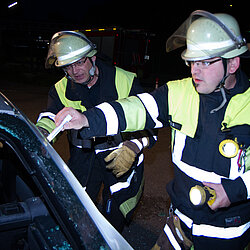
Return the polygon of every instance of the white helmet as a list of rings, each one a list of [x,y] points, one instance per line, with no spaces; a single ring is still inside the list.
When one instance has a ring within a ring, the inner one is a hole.
[[[96,45],[91,42],[84,34],[80,32],[70,31],[62,31],[54,34],[51,40],[50,46],[46,60],[45,67],[49,68],[54,62],[57,67],[63,67],[73,63],[79,60],[83,57],[90,57],[94,56],[97,52]]]
[[[221,57],[226,59],[235,57],[244,54],[248,49],[245,38],[244,40],[241,35],[238,23],[235,18],[227,14],[212,14],[208,12],[199,10],[193,12],[190,16],[171,37],[167,40],[166,47],[167,51],[169,51],[184,45],[186,41],[187,49],[181,54],[183,60],[190,61],[196,61],[216,57]]]

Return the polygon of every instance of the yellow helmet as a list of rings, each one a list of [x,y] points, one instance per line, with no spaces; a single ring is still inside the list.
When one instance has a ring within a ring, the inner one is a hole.
[[[186,44],[187,48],[181,55],[183,60],[191,61],[202,60],[215,57],[221,57],[226,59],[235,57],[241,55],[249,50],[246,44],[246,40],[242,37],[240,31],[239,26],[235,18],[227,14],[212,14],[206,11],[198,10],[199,11],[194,11],[191,15],[173,35],[168,39],[167,44],[167,51],[177,48]]]
[[[54,34],[51,40],[50,46],[46,60],[45,67],[48,68],[55,63],[55,66],[59,67],[63,67],[73,63],[79,60],[83,57],[90,57],[94,56],[97,52],[96,45],[91,42],[84,34],[80,32],[70,31],[61,31]]]

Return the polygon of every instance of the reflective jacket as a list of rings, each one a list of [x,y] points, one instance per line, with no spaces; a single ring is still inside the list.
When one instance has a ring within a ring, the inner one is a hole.
[[[40,113],[36,126],[40,127],[47,130],[50,134],[55,127],[54,117],[62,108],[67,107],[72,107],[82,112],[102,102],[114,100],[127,97],[130,95],[136,94],[142,92],[142,89],[136,79],[134,73],[126,71],[122,69],[117,67],[113,68],[102,63],[98,59],[97,66],[99,66],[100,74],[104,75],[106,79],[98,80],[95,86],[96,90],[94,94],[96,96],[94,101],[89,99],[88,92],[88,87],[77,84],[71,81],[64,77],[53,86],[50,90],[48,99],[48,103],[46,111]],[[112,72],[108,73],[105,72]]]
[[[115,134],[121,131],[130,131],[148,128],[157,128],[170,125],[172,129],[172,159],[175,171],[175,178],[167,187],[170,196],[176,213],[187,226],[192,229],[192,235],[231,239],[240,236],[250,227],[250,170],[250,120],[250,96],[249,81],[243,72],[239,71],[237,75],[237,82],[235,88],[228,91],[226,104],[223,108],[212,114],[210,111],[219,106],[223,100],[220,92],[216,92],[206,95],[201,95],[197,93],[190,78],[170,82],[150,94],[146,93],[111,103],[109,109],[115,111],[108,114],[104,106],[100,105],[89,113],[85,112],[90,125],[88,130],[82,130],[81,136],[85,138],[94,134],[98,135],[105,134]],[[219,209],[215,212],[205,205],[199,209],[194,208],[189,199],[189,189],[196,184],[202,185],[202,181],[222,184],[232,204],[227,208]],[[225,158],[219,151],[219,143],[228,138],[236,139],[241,148],[236,156],[232,158]],[[104,125],[97,128],[96,123]],[[100,114],[105,113],[105,120]],[[101,118],[96,120],[97,116]]]
[[[55,127],[54,118],[59,111],[65,107],[72,107],[82,112],[91,108],[98,104],[123,98],[143,92],[143,90],[135,74],[124,70],[120,68],[111,66],[104,64],[101,60],[97,60],[96,64],[99,70],[99,74],[98,81],[90,89],[86,86],[72,82],[65,77],[52,86],[49,92],[47,108],[45,111],[40,114],[36,126],[40,127],[46,130],[50,133]],[[129,219],[132,214],[132,212],[138,202],[141,195],[144,182],[143,181],[143,163],[144,157],[142,153],[141,153],[131,170],[118,179],[110,172],[106,175],[111,193],[115,198],[124,216]],[[112,137],[95,138],[95,140],[85,140],[91,142],[91,146],[88,143],[88,147],[91,147],[91,153],[93,150],[93,146],[100,158],[104,158],[112,151],[110,151],[122,146],[122,138],[118,136],[114,138]],[[88,150],[84,151],[81,151],[81,162],[76,164],[83,169],[84,168],[91,169],[88,165],[95,161],[89,157]],[[79,150],[73,146],[71,140],[70,147],[71,159],[79,159],[78,156]],[[150,138],[153,145],[154,141],[153,137]],[[125,140],[129,140],[130,138],[126,136]],[[80,166],[81,163],[85,166]]]

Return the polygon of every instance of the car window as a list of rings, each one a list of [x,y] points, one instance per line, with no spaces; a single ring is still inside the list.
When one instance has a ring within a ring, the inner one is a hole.
[[[40,205],[42,215],[49,219],[48,225],[54,225],[51,230],[58,233],[58,244],[65,244],[66,249],[75,248],[102,249],[132,249],[126,241],[106,220],[95,207],[83,188],[79,183],[67,166],[49,143],[32,123],[16,108],[6,99],[0,95],[0,176],[2,179],[2,187],[3,199],[0,205],[13,204],[28,206],[30,205],[29,199]],[[31,224],[36,220],[40,228],[44,228],[43,231],[47,232],[48,228],[39,224],[43,219],[39,219],[40,213],[36,216],[26,226],[26,230],[31,236]],[[18,209],[23,210],[19,207],[12,210]]]

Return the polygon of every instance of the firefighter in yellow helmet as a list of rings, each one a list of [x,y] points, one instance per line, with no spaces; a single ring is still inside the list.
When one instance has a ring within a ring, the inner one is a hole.
[[[248,245],[250,237],[250,112],[250,91],[248,78],[241,68],[240,63],[242,57],[250,57],[246,42],[241,36],[237,20],[228,14],[212,14],[206,11],[199,10],[192,13],[190,17],[167,41],[167,51],[171,50],[186,44],[188,48],[181,54],[182,58],[190,67],[192,77],[168,82],[150,94],[146,93],[120,100],[116,104],[110,103],[118,117],[113,123],[114,128],[112,132],[129,131],[170,126],[172,130],[172,158],[175,175],[174,179],[166,186],[172,203],[166,225],[156,244],[154,249],[218,249],[243,249]],[[111,123],[110,117],[100,116],[100,109],[95,108],[82,114],[72,109],[66,109],[59,112],[56,118],[56,124],[60,124],[63,118],[70,113],[75,120],[65,125],[64,129],[75,128],[82,129],[80,134],[83,139],[96,134],[101,135],[108,133],[105,129],[106,125]],[[207,191],[208,199],[202,197],[202,189]],[[105,114],[107,110],[103,106],[101,111]]]
[[[82,185],[86,187],[87,192],[95,203],[101,186],[104,183],[103,196],[103,212],[106,217],[115,228],[121,232],[126,222],[129,221],[142,193],[143,185],[143,158],[142,149],[149,144],[149,138],[154,142],[153,136],[142,137],[141,133],[133,134],[112,136],[97,138],[90,138],[84,141],[80,138],[77,130],[69,130],[68,135],[70,150],[70,158],[68,164],[70,168]],[[52,38],[45,66],[47,68],[54,64],[65,72],[65,77],[52,86],[49,92],[47,109],[40,114],[36,125],[43,133],[48,134],[56,127],[54,118],[59,111],[65,107],[71,107],[81,112],[85,111],[105,101],[111,101],[137,94],[143,91],[138,79],[134,73],[129,72],[117,67],[109,66],[96,56],[97,52],[96,46],[81,32],[69,31],[63,31],[55,34]],[[136,199],[131,204],[130,199]],[[123,183],[129,183],[125,187]]]

